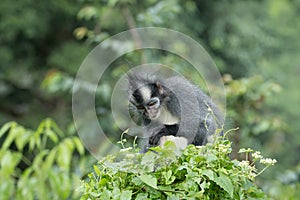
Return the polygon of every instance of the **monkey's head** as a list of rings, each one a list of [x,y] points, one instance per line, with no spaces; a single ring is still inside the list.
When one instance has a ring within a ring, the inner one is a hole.
[[[158,83],[148,83],[139,87],[133,91],[129,98],[130,103],[134,105],[138,111],[144,115],[151,120],[155,120],[156,119],[160,116],[164,100],[166,97],[165,92],[165,88],[161,85]]]

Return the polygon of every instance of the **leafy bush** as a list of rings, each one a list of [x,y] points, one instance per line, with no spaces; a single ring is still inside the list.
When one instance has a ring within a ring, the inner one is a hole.
[[[84,192],[81,200],[94,199],[135,199],[139,200],[144,199],[227,199],[265,199],[266,195],[254,183],[255,177],[265,170],[268,166],[272,165],[277,161],[270,159],[266,159],[261,156],[259,152],[254,152],[250,149],[242,149],[239,153],[246,153],[247,159],[252,151],[253,161],[246,160],[242,161],[232,160],[228,156],[231,152],[231,143],[225,139],[219,139],[213,144],[209,144],[205,146],[199,146],[189,145],[183,151],[176,148],[175,144],[169,141],[162,147],[156,147],[144,154],[139,154],[135,148],[130,148],[122,149],[118,155],[110,155],[101,160],[94,167],[94,172],[89,174],[88,179],[82,183]],[[257,161],[266,165],[262,171],[258,172],[254,164]]]
[[[64,137],[62,132],[52,120],[46,118],[35,131],[23,127],[15,122],[10,122],[4,125],[0,130],[0,197],[1,200],[16,199],[25,199],[29,200],[38,199],[79,199],[80,193],[74,190],[79,187],[81,174],[79,173],[78,160],[73,152],[77,151],[80,155],[84,155],[84,148],[78,137],[73,136],[69,137]],[[77,162],[76,169],[74,166],[76,160]]]

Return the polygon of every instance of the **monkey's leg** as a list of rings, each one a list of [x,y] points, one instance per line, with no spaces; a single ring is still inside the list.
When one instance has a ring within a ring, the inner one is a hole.
[[[167,130],[168,129],[164,128],[157,133],[151,137],[149,139],[149,144],[153,146],[157,146],[159,143],[160,138],[163,136],[164,136],[168,135]]]

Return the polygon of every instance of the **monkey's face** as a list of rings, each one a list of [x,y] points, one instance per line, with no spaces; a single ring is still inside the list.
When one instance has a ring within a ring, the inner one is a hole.
[[[148,101],[147,102],[144,107],[145,107],[146,111],[145,114],[152,120],[153,120],[157,119],[160,115],[160,110],[161,112],[160,105],[160,101],[158,97],[153,97]]]
[[[151,120],[156,120],[154,119],[160,118],[159,117],[161,113],[162,97],[160,94],[159,89],[156,84],[148,84],[134,91],[131,98],[130,97],[130,101],[139,111],[139,112],[143,114]]]

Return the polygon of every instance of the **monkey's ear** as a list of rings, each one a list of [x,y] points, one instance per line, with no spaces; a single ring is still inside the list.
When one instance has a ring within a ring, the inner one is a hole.
[[[158,89],[159,94],[162,95],[164,92],[164,90],[161,84],[157,82],[156,85]]]

